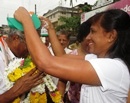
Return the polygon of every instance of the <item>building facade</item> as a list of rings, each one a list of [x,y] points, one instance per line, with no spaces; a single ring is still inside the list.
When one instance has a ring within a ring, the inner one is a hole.
[[[59,6],[55,8],[52,10],[50,10],[46,13],[42,15],[47,18],[51,21],[54,26],[56,26],[62,24],[58,19],[62,16],[63,17],[71,17],[73,15],[79,15],[78,11],[79,10],[70,8],[64,7]]]

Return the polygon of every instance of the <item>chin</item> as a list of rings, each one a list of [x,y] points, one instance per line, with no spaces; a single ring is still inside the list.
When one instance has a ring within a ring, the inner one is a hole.
[[[90,53],[94,54],[94,50],[90,49],[89,48],[89,53]]]

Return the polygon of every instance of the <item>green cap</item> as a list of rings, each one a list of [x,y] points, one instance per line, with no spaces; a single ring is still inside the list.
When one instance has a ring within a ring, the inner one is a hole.
[[[14,18],[7,17],[8,24],[10,28],[15,28],[21,31],[25,30],[23,28],[23,27],[22,23],[21,23]],[[34,25],[37,30],[41,25],[41,22],[39,18],[38,18],[36,14],[33,14],[31,17]]]

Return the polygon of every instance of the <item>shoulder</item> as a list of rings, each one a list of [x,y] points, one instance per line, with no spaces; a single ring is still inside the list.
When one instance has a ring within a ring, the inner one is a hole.
[[[127,70],[128,69],[126,65],[122,60],[117,58],[113,59],[109,58],[97,58],[91,57],[91,59],[87,59],[91,64],[93,66],[97,68],[99,67],[101,69],[105,70],[105,68],[111,70],[123,71],[122,70],[122,69],[126,69]]]
[[[120,59],[116,58],[115,59],[105,58],[98,58],[94,59],[88,60],[92,66],[93,68],[96,72],[101,82],[102,86],[106,89],[117,87],[118,89],[122,89],[120,87],[121,85],[128,89],[129,87],[129,83],[130,83],[129,79],[130,77],[128,68],[124,62]]]

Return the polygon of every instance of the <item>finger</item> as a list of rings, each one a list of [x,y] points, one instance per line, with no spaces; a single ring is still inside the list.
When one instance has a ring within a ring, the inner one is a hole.
[[[44,82],[41,78],[40,80],[37,80],[34,84],[34,86],[36,86]]]
[[[43,73],[43,71],[41,71],[37,68],[36,68],[39,73]]]
[[[43,20],[43,16],[39,16],[39,19],[42,20]]]
[[[49,22],[51,20],[47,19],[49,18],[41,17],[41,21],[44,21]]]
[[[33,69],[26,74],[24,75],[29,76],[30,76],[34,74],[35,73],[37,69],[35,68],[33,68]]]
[[[44,77],[43,74],[43,73],[39,75],[35,74],[33,75],[32,80],[35,82],[43,78]]]
[[[34,72],[30,77],[30,79],[35,80],[41,79],[43,76],[43,72],[42,72],[38,70]]]
[[[35,86],[44,82],[43,77],[44,76],[39,76],[38,78],[32,79],[34,86]]]

